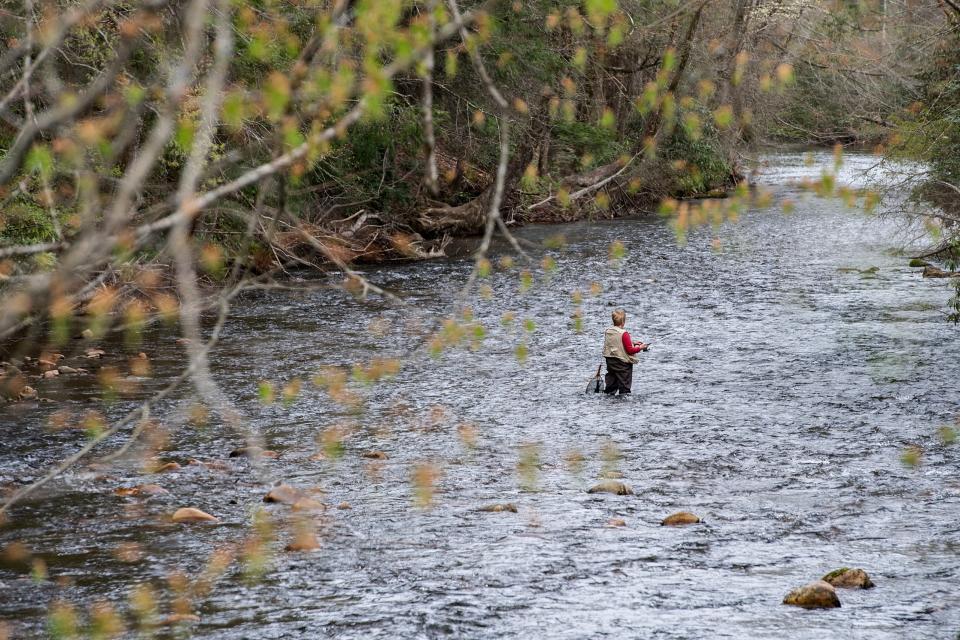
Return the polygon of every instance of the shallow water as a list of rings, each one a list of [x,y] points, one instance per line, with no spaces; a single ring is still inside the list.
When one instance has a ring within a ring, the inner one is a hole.
[[[665,221],[655,218],[520,229],[518,236],[535,244],[560,232],[568,238],[556,271],[520,295],[516,270],[492,276],[493,300],[475,299],[471,308],[488,333],[479,351],[458,347],[436,360],[417,350],[394,381],[358,390],[367,412],[355,417],[310,385],[293,405],[262,407],[256,398],[257,381],[307,377],[321,367],[405,354],[416,340],[416,325],[448,312],[471,264],[455,260],[377,268],[369,277],[405,296],[408,308],[358,302],[336,293],[251,292],[238,305],[212,358],[219,381],[281,459],[264,463],[268,480],[323,488],[327,504],[349,501],[353,510],[328,510],[317,553],[275,555],[274,570],[256,584],[231,574],[201,606],[194,634],[205,638],[614,637],[661,638],[945,638],[960,630],[960,448],[940,445],[935,430],[955,419],[960,398],[960,348],[955,327],[945,322],[949,283],[924,279],[891,251],[912,237],[898,226],[799,192],[790,181],[819,173],[793,154],[768,156],[759,183],[798,203],[793,214],[753,211],[720,228],[718,249],[709,230],[694,232],[682,247]],[[122,603],[131,585],[181,569],[195,574],[215,546],[239,537],[263,491],[244,460],[232,459],[224,472],[193,466],[163,476],[143,477],[128,465],[100,478],[81,467],[16,511],[0,542],[23,540],[46,559],[52,580],[36,585],[13,568],[0,569],[0,619],[14,621],[15,637],[41,636],[47,604],[59,596],[82,604],[105,598]],[[82,434],[43,428],[54,409],[87,409],[95,392],[83,382],[58,380],[39,389],[57,403],[3,408],[0,423],[8,445],[0,452],[0,484],[22,484],[82,444]],[[598,362],[600,336],[614,305],[626,307],[631,334],[655,344],[634,372],[634,397],[619,399],[581,393]],[[223,459],[242,440],[215,427],[181,425],[186,405],[174,399],[156,412],[173,431],[164,459]],[[878,585],[873,591],[841,591],[842,609],[810,612],[780,605],[785,592],[841,566],[863,566]],[[319,430],[356,421],[342,460],[310,462]],[[412,502],[411,465],[431,460],[441,471],[432,508],[420,511]],[[173,336],[157,331],[140,348],[150,353],[160,381],[182,360]],[[174,527],[159,521],[183,504],[219,515],[222,526]],[[636,496],[588,495],[605,465],[621,471]],[[171,492],[142,502],[112,495],[113,488],[158,481]],[[682,529],[660,528],[660,519],[677,510],[694,511],[707,523]],[[119,543],[137,541],[147,554],[140,563],[122,564],[111,553]],[[536,445],[540,464],[532,473],[518,472],[519,444]],[[849,158],[841,178],[857,185],[873,159]],[[573,331],[571,292],[582,288],[584,331]],[[923,465],[908,469],[899,459],[910,443],[924,446]],[[608,246],[623,240],[629,253],[621,266],[608,262]],[[466,449],[457,428],[467,422],[477,429],[476,449]],[[478,506],[514,502],[519,513],[481,513]],[[390,459],[375,464],[358,456],[371,448],[386,451]],[[575,450],[586,456],[582,469],[573,471],[564,459]],[[525,340],[530,356],[522,365],[513,352]],[[387,331],[374,337],[367,327],[375,316]],[[108,412],[117,417],[132,405],[124,399]],[[527,317],[537,325],[527,338],[520,322]],[[500,317],[510,310],[518,320],[505,328]],[[624,529],[605,526],[615,516],[627,521]],[[604,286],[598,297],[587,292],[594,280]]]

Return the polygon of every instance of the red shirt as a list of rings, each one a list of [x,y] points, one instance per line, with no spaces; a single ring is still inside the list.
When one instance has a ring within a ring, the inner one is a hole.
[[[628,332],[624,331],[622,335],[622,340],[624,348],[628,355],[635,355],[643,350],[639,347],[634,347],[633,342]]]

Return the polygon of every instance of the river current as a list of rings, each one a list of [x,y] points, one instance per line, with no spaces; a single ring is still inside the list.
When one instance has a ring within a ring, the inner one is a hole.
[[[472,266],[467,258],[378,267],[368,277],[404,297],[405,307],[329,292],[258,291],[240,298],[211,357],[217,379],[279,459],[263,461],[266,480],[322,489],[326,510],[315,553],[274,553],[271,570],[255,582],[230,573],[195,611],[201,618],[183,634],[206,638],[864,638],[954,638],[960,628],[960,445],[941,444],[936,430],[956,420],[960,406],[960,346],[956,327],[946,322],[949,282],[923,279],[898,250],[916,240],[910,228],[799,191],[793,181],[815,176],[833,157],[819,153],[810,167],[799,154],[767,155],[757,183],[797,203],[792,213],[752,210],[715,230],[694,230],[682,246],[666,220],[656,217],[521,228],[516,234],[531,246],[563,233],[552,274],[536,269],[532,288],[521,294],[518,269],[493,269],[491,298],[471,299],[473,318],[487,333],[477,350],[461,345],[433,358],[424,347],[409,354],[421,327],[449,312]],[[109,470],[80,466],[16,509],[0,532],[0,547],[20,539],[46,561],[50,579],[37,582],[17,568],[0,564],[0,616],[18,637],[43,637],[47,606],[58,597],[84,605],[102,599],[123,604],[132,585],[148,580],[160,585],[171,570],[198,574],[213,548],[242,536],[264,491],[245,459],[226,456],[243,441],[216,424],[200,427],[184,420],[187,404],[175,397],[153,412],[172,431],[162,457],[183,463],[181,470],[146,476],[131,462]],[[65,378],[36,385],[53,402],[0,408],[0,486],[22,485],[83,445],[83,432],[48,430],[51,412],[88,409],[99,392],[88,379]],[[632,336],[654,343],[635,369],[633,397],[611,398],[582,392],[599,363],[600,337],[614,307],[625,307]],[[350,383],[367,409],[354,415],[307,381],[321,367],[405,356],[397,377],[372,386]],[[780,604],[787,591],[843,566],[864,568],[878,586],[868,591],[839,590],[842,608],[810,612]],[[155,388],[182,364],[182,350],[171,333],[156,329],[136,349],[150,354],[156,378],[139,393]],[[259,380],[286,383],[297,375],[306,383],[296,401],[265,406],[256,398]],[[312,460],[318,434],[338,425],[348,430],[340,459]],[[852,156],[840,171],[842,183],[886,179],[869,156]],[[418,507],[410,470],[425,462],[438,474],[430,507]],[[222,519],[214,526],[175,526],[162,520],[180,506],[196,506]],[[612,470],[635,490],[632,496],[587,494],[586,489]],[[115,488],[143,482],[160,483],[169,493],[144,500],[113,495]],[[680,510],[695,512],[706,523],[682,528],[660,527],[663,517]],[[120,562],[114,549],[134,541],[145,554],[139,562]],[[582,290],[582,332],[574,331],[572,294]],[[919,466],[905,465],[900,458],[912,444],[923,448]],[[106,413],[115,419],[136,405],[129,398],[114,402]],[[627,250],[622,262],[610,262],[608,248],[619,239]],[[518,512],[488,513],[479,507],[513,502]],[[185,464],[189,458],[225,463],[217,468]],[[361,458],[370,449],[386,452],[385,461]],[[104,358],[121,360],[119,341]],[[268,506],[282,520],[289,507]]]

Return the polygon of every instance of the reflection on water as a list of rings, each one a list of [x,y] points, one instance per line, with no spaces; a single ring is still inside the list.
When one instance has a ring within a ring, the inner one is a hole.
[[[488,332],[480,350],[459,349],[434,360],[421,350],[391,383],[358,389],[369,410],[355,417],[313,389],[290,407],[258,405],[257,381],[308,377],[321,367],[406,353],[416,328],[448,310],[471,265],[461,260],[377,268],[370,277],[406,296],[408,309],[331,299],[331,293],[260,292],[243,297],[212,359],[219,379],[281,459],[265,462],[269,479],[323,488],[327,504],[348,501],[352,510],[329,510],[318,553],[277,555],[274,570],[260,584],[229,577],[200,611],[196,634],[211,638],[417,637],[902,638],[946,637],[960,625],[958,449],[937,444],[936,429],[954,418],[960,398],[960,351],[954,327],[944,322],[949,283],[926,281],[888,250],[902,241],[898,229],[832,202],[804,196],[787,182],[819,173],[795,155],[771,156],[760,182],[798,203],[793,214],[751,212],[719,230],[720,249],[711,248],[711,232],[694,232],[681,248],[664,220],[646,219],[522,229],[518,235],[535,244],[562,231],[568,241],[555,271],[521,296],[517,271],[494,273],[492,300],[476,299],[472,311]],[[190,465],[157,479],[171,492],[140,503],[111,495],[113,488],[150,480],[123,466],[104,478],[90,469],[78,469],[35,501],[18,507],[0,542],[23,539],[46,558],[52,578],[69,576],[70,585],[34,584],[17,572],[0,569],[0,619],[16,620],[21,633],[40,635],[47,604],[57,596],[77,601],[124,600],[130,585],[181,569],[195,572],[215,546],[237,536],[264,490],[234,458],[221,470]],[[46,415],[65,406],[84,410],[90,390],[64,379],[40,389],[58,403],[5,408],[0,423],[9,445],[0,452],[0,484],[25,483],[81,444],[82,434],[44,430]],[[614,399],[581,394],[598,363],[600,336],[613,306],[625,306],[632,335],[655,344],[634,373],[634,398]],[[813,613],[780,605],[786,591],[841,566],[863,566],[879,586],[868,592],[841,592],[842,609]],[[187,405],[172,400],[159,412],[174,430],[166,458],[222,460],[241,440],[184,422]],[[358,425],[340,461],[309,461],[318,432],[336,423]],[[427,459],[441,468],[432,510],[412,508],[411,465]],[[187,529],[160,524],[160,516],[187,504],[215,513],[226,525]],[[160,332],[145,345],[160,379],[181,363],[174,337]],[[636,496],[587,495],[585,489],[615,466]],[[519,444],[536,444],[535,491],[521,491]],[[707,524],[678,530],[659,527],[662,517],[680,509],[696,512]],[[146,556],[140,563],[121,564],[112,551],[123,542],[139,542]],[[924,445],[923,467],[908,470],[898,459],[907,444]],[[573,332],[571,293],[583,290],[584,332]],[[612,241],[623,240],[629,253],[620,267],[607,262]],[[843,178],[855,182],[872,158],[848,160]],[[517,504],[519,513],[482,513],[476,508],[496,502]],[[464,447],[463,423],[476,429],[476,448]],[[384,450],[389,460],[367,461],[360,452]],[[521,341],[530,349],[524,366],[514,356]],[[574,451],[585,457],[581,470],[570,464]],[[605,526],[614,516],[626,520],[624,529]],[[592,281],[604,285],[600,296],[588,295]],[[120,416],[129,406],[118,402],[109,413]],[[518,320],[505,327],[503,313],[513,312]]]

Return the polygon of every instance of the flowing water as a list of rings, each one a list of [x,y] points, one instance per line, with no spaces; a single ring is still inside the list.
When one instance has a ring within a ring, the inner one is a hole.
[[[272,570],[257,582],[230,573],[196,609],[202,620],[189,629],[203,638],[870,638],[954,638],[960,628],[960,445],[943,446],[936,429],[955,420],[960,402],[960,348],[956,327],[945,322],[949,283],[924,279],[892,250],[912,239],[899,226],[800,192],[790,181],[819,174],[795,154],[769,156],[758,182],[798,204],[792,213],[750,211],[716,231],[694,231],[682,247],[666,221],[654,218],[519,229],[518,236],[535,244],[560,232],[567,238],[555,271],[521,294],[517,271],[494,270],[492,298],[472,301],[474,317],[488,332],[479,350],[457,347],[436,358],[417,350],[394,380],[369,387],[354,385],[367,410],[356,416],[307,382],[295,403],[264,406],[257,399],[257,381],[307,378],[321,367],[402,355],[413,349],[417,326],[448,312],[472,265],[465,259],[376,268],[368,276],[404,296],[406,307],[358,301],[338,292],[255,291],[241,298],[212,357],[217,378],[280,459],[263,462],[267,480],[323,489],[326,504],[351,503],[352,510],[328,510],[318,531],[322,547],[314,553],[275,553]],[[242,438],[183,421],[187,406],[175,398],[153,412],[172,430],[164,459],[226,460],[222,469],[194,466],[152,477],[123,464],[108,472],[81,466],[14,511],[0,544],[22,539],[48,563],[49,579],[38,583],[9,563],[0,572],[0,619],[12,622],[15,637],[41,637],[48,604],[59,597],[86,605],[101,598],[123,604],[132,584],[151,580],[159,588],[172,570],[198,574],[213,548],[241,538],[264,491],[245,459],[226,459]],[[40,393],[56,402],[5,407],[0,415],[0,484],[26,483],[83,443],[82,432],[46,429],[51,412],[88,410],[98,393],[85,378],[39,383]],[[626,307],[633,337],[655,343],[635,370],[632,398],[582,394],[599,361],[600,336],[614,306]],[[842,566],[864,567],[878,585],[870,591],[841,591],[842,609],[809,612],[780,604],[787,591]],[[155,388],[183,363],[174,335],[157,330],[138,348],[150,353],[156,378],[140,391]],[[311,461],[318,433],[338,424],[349,430],[341,459]],[[423,461],[439,471],[431,508],[416,507],[410,469]],[[176,526],[162,520],[178,507],[190,505],[219,516],[220,526]],[[585,490],[615,468],[636,496],[591,495]],[[155,481],[171,492],[144,500],[114,496],[114,488]],[[660,527],[661,518],[680,509],[697,513],[706,523],[683,528]],[[860,184],[871,157],[848,158],[841,179]],[[140,562],[120,563],[114,549],[134,541],[145,554]],[[572,291],[583,290],[583,332],[574,332]],[[919,467],[906,466],[900,457],[910,444],[924,447]],[[616,239],[625,243],[627,255],[620,265],[610,263],[607,250]],[[509,501],[519,512],[482,513],[478,507]],[[112,418],[135,406],[126,398],[109,405]],[[476,429],[474,448],[465,446],[463,424]],[[373,448],[389,454],[382,462],[359,457]],[[107,361],[120,359],[120,344],[108,347]],[[529,349],[525,364],[515,356],[521,342]],[[281,521],[290,508],[269,506]],[[517,318],[509,327],[500,322],[507,311]]]

